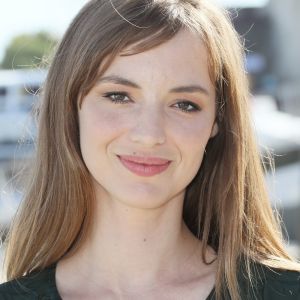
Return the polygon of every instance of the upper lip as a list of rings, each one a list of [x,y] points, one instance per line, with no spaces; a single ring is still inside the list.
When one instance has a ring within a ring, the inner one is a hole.
[[[138,163],[153,165],[160,165],[165,164],[171,161],[169,160],[157,157],[144,156],[140,156],[122,155],[117,155],[123,159]]]

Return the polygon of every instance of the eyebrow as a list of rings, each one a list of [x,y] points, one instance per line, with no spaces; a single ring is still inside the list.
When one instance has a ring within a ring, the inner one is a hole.
[[[97,83],[112,83],[127,86],[138,89],[142,88],[137,84],[129,80],[116,75],[111,75],[109,76],[102,77],[98,79]],[[171,93],[200,93],[204,94],[209,95],[209,93],[207,89],[200,85],[191,85],[189,86],[181,86],[173,88],[168,91]]]

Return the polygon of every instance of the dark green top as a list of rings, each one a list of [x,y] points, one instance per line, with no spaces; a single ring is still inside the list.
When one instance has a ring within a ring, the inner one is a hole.
[[[238,277],[242,300],[291,300],[300,300],[300,272],[276,270],[261,266],[255,268],[256,271],[252,281],[255,283],[255,289],[249,287],[249,281],[240,273]],[[32,273],[32,274],[17,280],[13,280],[0,285],[0,300],[57,300],[61,299],[58,292],[55,281],[55,276],[56,264],[53,264],[43,271]],[[214,288],[206,300],[211,300],[216,299],[214,298]],[[231,299],[228,296],[224,295],[223,299],[227,300]]]

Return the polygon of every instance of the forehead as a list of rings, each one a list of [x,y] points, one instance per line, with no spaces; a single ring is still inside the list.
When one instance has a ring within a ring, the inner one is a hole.
[[[182,29],[173,37],[169,40],[153,48],[136,54],[130,55],[135,45],[130,46],[122,51],[112,62],[103,75],[125,75],[131,79],[135,79],[144,80],[148,82],[162,81],[167,82],[173,81],[183,83],[198,83],[200,82],[208,87],[212,88],[208,67],[208,54],[205,46],[199,35]]]

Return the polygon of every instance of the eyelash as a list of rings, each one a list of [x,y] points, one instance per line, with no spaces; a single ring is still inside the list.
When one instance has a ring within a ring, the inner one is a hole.
[[[103,95],[103,97],[105,97],[111,100],[112,103],[117,104],[125,104],[130,101],[118,100],[115,99],[111,97],[118,95],[116,96],[122,95],[120,96],[128,97],[129,99],[129,95],[125,92],[109,92]],[[192,102],[184,100],[185,101],[180,101],[177,103],[183,103],[186,105],[193,106],[193,109],[191,110],[184,109],[178,108],[182,111],[186,113],[191,113],[196,112],[201,110],[200,107]]]

